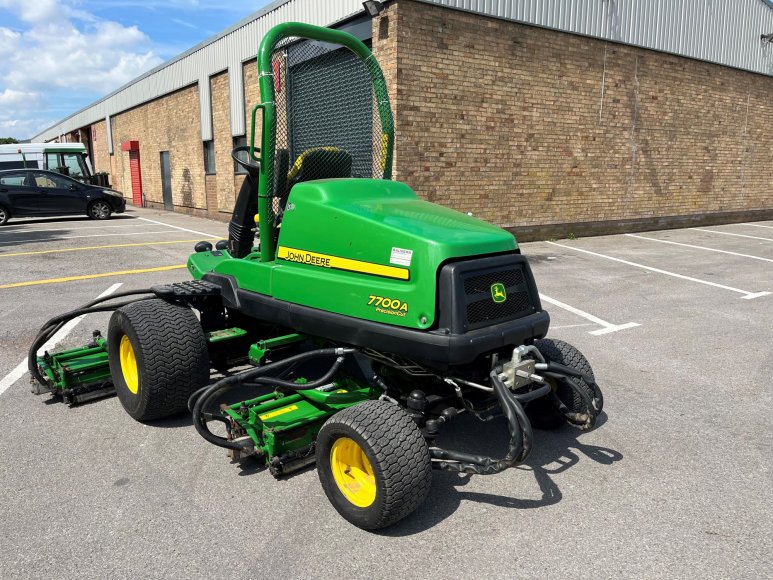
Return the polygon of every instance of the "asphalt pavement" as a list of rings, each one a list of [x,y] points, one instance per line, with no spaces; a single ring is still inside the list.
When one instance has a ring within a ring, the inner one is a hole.
[[[14,220],[0,231],[0,578],[335,577],[405,578],[452,577],[555,578],[571,576],[658,578],[773,578],[773,430],[770,417],[773,412],[773,221],[523,244],[552,320],[550,336],[571,342],[586,354],[605,396],[605,411],[594,431],[581,432],[571,428],[536,432],[533,452],[524,465],[495,476],[461,476],[435,471],[431,495],[417,513],[379,533],[364,532],[344,521],[327,501],[313,468],[279,481],[253,463],[235,464],[197,435],[186,416],[145,425],[132,420],[114,397],[73,408],[30,393],[24,362],[30,344],[43,321],[103,294],[189,278],[183,265],[197,240],[225,237],[226,224],[163,211],[133,209],[104,223],[77,218]],[[483,423],[462,416],[442,434],[441,444],[489,454],[503,453],[507,443],[506,425],[500,420]],[[96,328],[106,330],[107,315],[89,315],[61,336],[58,349],[84,344]]]

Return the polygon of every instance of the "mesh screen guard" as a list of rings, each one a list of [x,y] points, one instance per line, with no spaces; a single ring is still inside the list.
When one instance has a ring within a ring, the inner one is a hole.
[[[319,179],[350,177],[378,179],[389,179],[391,175],[392,117],[380,67],[365,45],[358,53],[344,45],[295,35],[280,37],[270,51],[270,64],[261,61],[261,93],[264,107],[267,103],[273,104],[269,123],[264,121],[261,158],[266,177],[261,180],[260,197],[267,200],[267,221],[275,226],[278,222],[291,188],[297,183]],[[268,101],[264,85],[269,87],[273,101]],[[327,29],[319,29],[328,33],[345,34]]]
[[[261,239],[261,260],[268,261],[274,258],[274,236],[266,234],[276,226],[292,186],[302,181],[346,177],[391,179],[393,136],[393,119],[382,72],[375,58],[361,41],[345,32],[296,23],[286,23],[271,29],[261,44],[258,62],[263,113],[263,121],[260,159],[259,204]]]

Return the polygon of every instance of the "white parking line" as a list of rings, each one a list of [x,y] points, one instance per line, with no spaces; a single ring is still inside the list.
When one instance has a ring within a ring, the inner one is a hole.
[[[618,262],[650,271],[694,282],[719,288],[742,294],[742,299],[752,299],[771,294],[767,291],[759,292],[751,292],[744,290],[675,273],[633,262],[595,252],[549,241],[546,243],[583,253]]]
[[[176,229],[209,237],[210,238],[221,238],[224,236],[219,236],[190,229],[178,226],[173,225],[155,220],[149,219],[150,218],[139,217],[138,219]]]
[[[48,242],[69,239],[103,237],[126,236],[131,236],[153,234],[171,234],[172,232],[162,230],[160,231],[150,231],[127,233],[117,233],[95,234],[72,236],[66,236],[54,237],[45,239],[33,238],[22,240],[16,240],[6,243],[0,243],[0,246],[6,246],[40,241],[41,242]]]
[[[83,319],[85,314],[69,321],[48,341],[42,346],[40,350],[44,351],[52,349],[68,335],[78,324]],[[28,359],[26,356],[23,361],[0,381],[0,396],[28,371]],[[114,293],[123,283],[116,283],[100,294],[97,298],[102,298]]]
[[[726,235],[745,238],[762,240],[769,241],[773,241],[773,239],[769,238],[760,237],[733,233],[729,232],[725,232],[700,228],[690,228],[690,229],[698,231],[706,232],[715,234]]]
[[[773,226],[768,225],[758,224],[744,223],[746,224],[737,224],[740,225],[745,225],[755,227],[759,227],[764,228],[773,229]]]
[[[117,228],[134,227],[145,227],[144,224],[134,224],[113,225],[91,226],[83,226],[77,225],[79,222],[73,222],[74,226],[71,228],[64,227],[40,229],[32,229],[22,228],[15,230],[11,230],[6,226],[0,228],[0,234],[9,235],[25,233],[26,234],[41,232],[82,230],[89,229]]]
[[[698,249],[727,254],[769,262],[773,262],[773,259],[740,253],[701,246],[653,238],[643,236],[634,234],[624,234],[627,236],[640,239],[656,242],[681,246]]]
[[[542,301],[547,302],[570,312],[601,326],[601,329],[590,331],[589,334],[596,335],[601,335],[639,326],[640,324],[632,322],[618,325],[607,322],[595,316],[540,293],[539,296]]]

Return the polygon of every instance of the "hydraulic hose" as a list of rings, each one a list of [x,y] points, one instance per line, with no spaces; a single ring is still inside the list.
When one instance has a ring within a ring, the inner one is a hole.
[[[298,354],[264,366],[248,370],[222,379],[207,387],[198,390],[191,395],[188,402],[189,409],[191,409],[193,424],[198,433],[206,440],[214,445],[228,449],[239,450],[242,446],[212,433],[208,428],[204,420],[205,416],[204,410],[215,396],[222,393],[235,386],[256,383],[283,386],[277,383],[285,383],[290,385],[293,390],[308,390],[325,383],[335,373],[342,362],[345,355],[356,351],[352,348],[325,348]],[[288,383],[279,379],[266,379],[266,382],[255,380],[269,373],[283,368],[290,364],[325,356],[337,356],[336,360],[329,371],[321,378],[311,382],[302,384]]]
[[[570,411],[568,407],[564,404],[555,392],[551,391],[549,395],[551,401],[556,410],[560,413],[571,423],[578,426],[589,428],[594,425],[598,415],[599,403],[595,398],[591,398],[586,392],[565,375],[561,373],[548,372],[543,372],[543,376],[550,377],[561,382],[580,397],[587,410],[587,413],[577,413]]]
[[[582,379],[593,390],[594,396],[590,409],[591,408],[599,412],[603,406],[603,395],[601,390],[592,376],[582,373],[570,367],[551,361],[547,363],[547,370],[550,372],[567,375]]]
[[[46,385],[47,381],[38,370],[37,361],[37,354],[42,345],[49,340],[69,321],[77,317],[88,314],[100,312],[108,312],[140,300],[149,299],[155,296],[151,296],[104,305],[104,303],[113,300],[130,296],[153,294],[151,288],[121,292],[93,300],[76,309],[49,319],[41,328],[28,351],[28,368],[32,378],[36,380],[42,385]]]
[[[328,383],[338,370],[344,360],[345,356],[339,356],[329,370],[321,377],[311,382],[301,384],[283,380],[275,377],[259,377],[251,382],[242,384],[249,385],[267,385],[279,387],[297,391],[313,389]]]
[[[436,464],[437,468],[449,471],[476,474],[495,474],[524,461],[529,454],[532,446],[533,432],[531,425],[520,403],[499,378],[496,372],[492,371],[490,376],[493,387],[503,413],[507,420],[510,433],[510,439],[507,453],[504,458],[500,459],[431,447],[430,452],[433,459],[441,459]]]

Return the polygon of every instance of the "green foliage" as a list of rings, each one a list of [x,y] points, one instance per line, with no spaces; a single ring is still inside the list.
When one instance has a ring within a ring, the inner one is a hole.
[[[19,142],[17,139],[10,137],[3,137],[5,138],[0,138],[0,144],[15,144]]]

